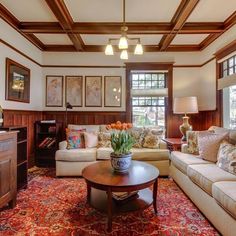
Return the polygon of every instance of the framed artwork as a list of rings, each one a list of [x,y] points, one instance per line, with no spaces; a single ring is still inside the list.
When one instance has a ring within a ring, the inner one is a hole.
[[[86,76],[85,79],[85,106],[88,107],[101,107],[102,105],[102,76]]]
[[[6,100],[28,103],[30,102],[30,69],[29,69],[18,63],[8,58],[6,58],[6,81],[5,85],[6,87],[5,91],[5,96]]]
[[[46,106],[49,107],[62,107],[63,105],[63,76],[46,76]]]
[[[122,85],[121,76],[105,76],[104,79],[104,106],[107,107],[121,107],[122,93]]]
[[[66,76],[66,83],[65,81],[66,87],[66,93],[65,91],[66,101],[65,100],[66,104],[68,102],[74,107],[80,107],[82,106],[83,90],[83,77],[81,76]]]

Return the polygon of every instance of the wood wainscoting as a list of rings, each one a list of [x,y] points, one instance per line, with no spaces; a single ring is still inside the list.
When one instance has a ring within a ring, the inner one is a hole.
[[[27,126],[28,130],[27,138],[28,140],[27,152],[28,160],[28,166],[29,168],[33,166],[34,164],[34,125],[35,121],[43,119],[42,118],[42,112],[40,111],[20,110],[10,110],[4,109],[4,125],[9,126]]]
[[[113,123],[117,121],[126,122],[126,112],[102,112],[88,111],[90,112],[82,111],[68,111],[67,120],[69,121],[66,123],[70,124],[91,125],[96,125]],[[54,119],[58,122],[62,122],[62,126],[64,131],[66,126],[65,122],[66,118],[65,111],[44,111],[43,114],[43,119],[51,120],[55,120]]]

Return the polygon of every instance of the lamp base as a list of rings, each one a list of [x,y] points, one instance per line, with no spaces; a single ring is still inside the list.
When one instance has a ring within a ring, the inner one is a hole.
[[[181,119],[183,119],[183,125],[182,123],[179,127],[180,131],[183,136],[182,137],[182,141],[187,141],[186,133],[187,131],[191,131],[192,130],[192,126],[190,125],[188,121],[189,119],[189,117],[187,116],[185,116]]]

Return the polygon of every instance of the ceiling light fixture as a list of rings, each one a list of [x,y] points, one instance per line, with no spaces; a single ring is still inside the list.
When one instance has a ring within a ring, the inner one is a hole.
[[[142,55],[143,53],[143,46],[142,46],[140,38],[129,38],[127,35],[128,28],[125,24],[125,0],[123,0],[123,25],[121,28],[121,37],[119,38],[110,38],[107,45],[106,46],[105,51],[105,55],[114,55],[113,47],[111,43],[113,41],[119,41],[118,46],[119,49],[122,50],[120,56],[121,59],[126,60],[128,59],[128,42],[131,41],[136,41],[137,43],[135,47],[134,54],[137,55]]]

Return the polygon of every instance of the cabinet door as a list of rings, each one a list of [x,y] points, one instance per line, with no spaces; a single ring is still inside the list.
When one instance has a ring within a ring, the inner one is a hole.
[[[1,141],[0,139],[0,207],[7,203],[8,201],[12,200],[13,197],[16,193],[16,145],[14,145],[14,139],[7,139],[9,140]]]

